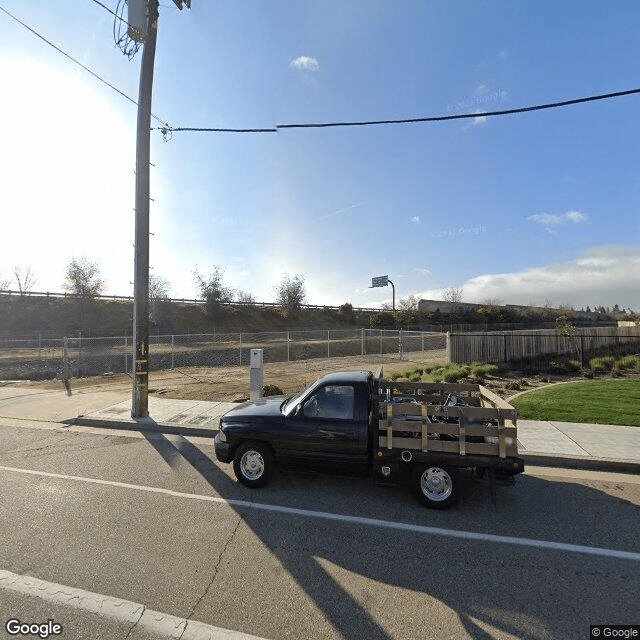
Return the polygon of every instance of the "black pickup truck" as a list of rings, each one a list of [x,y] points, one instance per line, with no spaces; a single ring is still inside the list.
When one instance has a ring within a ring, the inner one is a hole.
[[[474,398],[463,399],[450,393],[449,386],[459,393],[483,388],[476,385],[459,385],[383,382],[381,370],[376,376],[367,371],[347,371],[326,375],[296,395],[267,397],[257,402],[244,402],[221,417],[219,431],[215,438],[216,459],[224,463],[232,463],[237,480],[247,487],[260,487],[268,482],[275,465],[357,474],[371,474],[380,484],[409,479],[422,502],[432,508],[446,508],[455,501],[459,492],[458,471],[467,468],[494,478],[510,479],[524,470],[524,461],[516,455],[515,409],[495,397],[487,403],[481,393]]]

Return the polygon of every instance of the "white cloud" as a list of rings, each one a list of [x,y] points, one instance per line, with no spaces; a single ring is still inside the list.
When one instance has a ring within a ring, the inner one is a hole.
[[[569,304],[579,308],[588,306],[612,306],[617,304],[622,308],[640,309],[640,247],[608,245],[593,247],[582,252],[572,261],[528,269],[514,273],[485,274],[472,278],[464,283],[465,301],[478,302],[491,298],[498,299],[510,304],[527,304],[534,301],[542,305],[547,298],[558,304]]]
[[[548,233],[555,235],[559,227],[569,222],[576,223],[587,223],[589,219],[587,214],[577,211],[569,211],[561,215],[551,214],[535,214],[527,217],[527,220],[543,225]]]
[[[299,56],[299,57],[291,61],[290,66],[292,68],[309,71],[314,71],[318,69],[319,65],[318,61],[314,58],[306,56]]]
[[[417,216],[415,216],[411,218],[411,222],[417,225],[419,225],[421,224],[421,220],[419,216],[415,215]]]
[[[468,121],[466,125],[461,129],[466,132],[473,127],[486,123],[487,119],[487,116],[476,116],[472,121]],[[476,113],[480,113],[480,110],[476,110]]]

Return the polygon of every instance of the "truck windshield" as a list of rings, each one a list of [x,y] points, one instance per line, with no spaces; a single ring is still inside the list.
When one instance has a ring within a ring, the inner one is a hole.
[[[308,391],[308,389],[304,389],[304,390],[295,395],[288,399],[283,403],[281,407],[281,411],[284,415],[289,416],[295,409]]]

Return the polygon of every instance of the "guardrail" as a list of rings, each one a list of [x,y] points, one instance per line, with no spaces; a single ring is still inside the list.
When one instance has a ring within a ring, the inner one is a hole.
[[[27,297],[78,299],[83,298],[80,295],[63,292],[38,292],[30,291],[24,292],[9,290],[0,290],[0,295]],[[230,306],[280,307],[280,304],[273,302],[253,302],[232,301],[228,302],[220,302],[221,305]],[[134,296],[107,295],[94,295],[91,299],[115,301],[124,301],[133,302]],[[207,302],[201,299],[167,298],[162,299],[168,302],[186,304],[204,304]],[[339,310],[339,306],[316,305],[302,304],[300,308],[307,309],[330,310],[335,311]],[[353,307],[353,311],[360,312],[381,312],[386,310],[379,308],[367,308]]]

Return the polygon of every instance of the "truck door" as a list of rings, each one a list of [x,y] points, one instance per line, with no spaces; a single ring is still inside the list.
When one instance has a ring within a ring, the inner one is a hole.
[[[301,404],[300,410],[286,420],[285,434],[281,443],[282,453],[293,460],[298,458],[301,462],[365,464],[367,459],[366,440],[367,427],[366,398],[361,397],[364,393],[362,385],[344,384],[328,384],[315,389]]]

